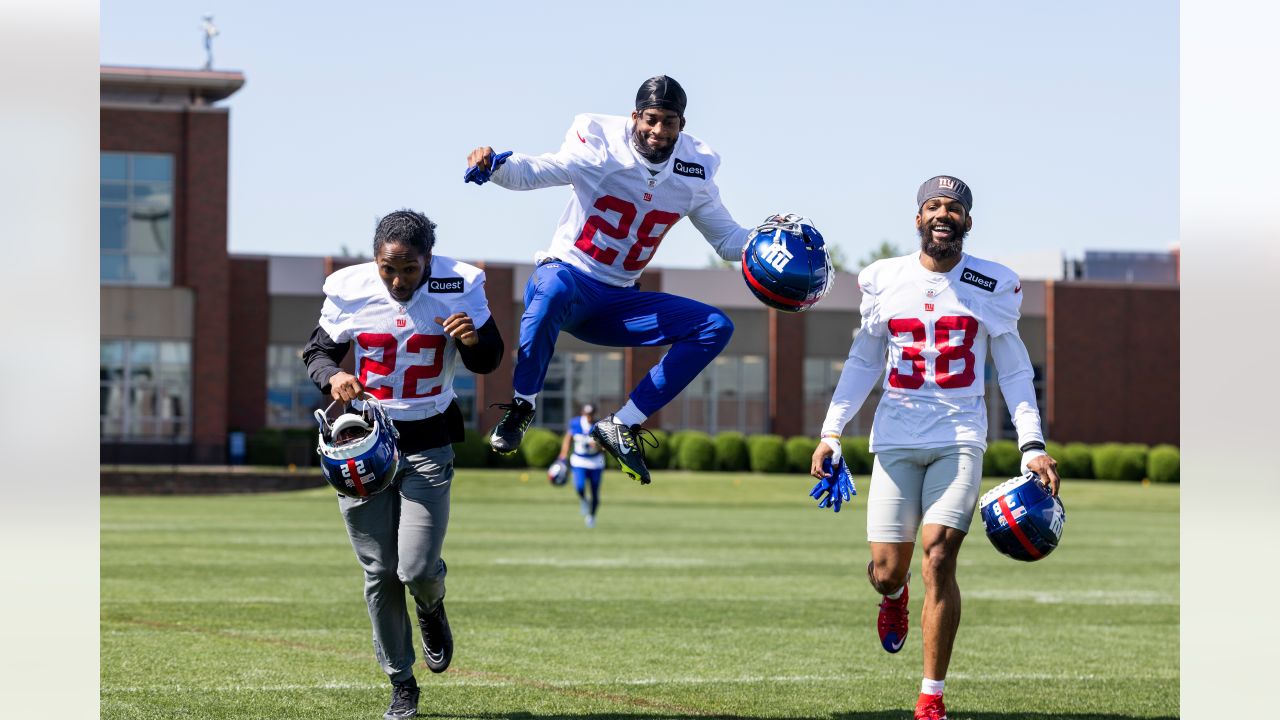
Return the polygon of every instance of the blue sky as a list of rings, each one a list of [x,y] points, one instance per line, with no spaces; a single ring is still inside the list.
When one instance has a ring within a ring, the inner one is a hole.
[[[565,2],[383,3],[353,11],[349,3],[294,4],[207,0],[199,3],[102,0],[100,60],[106,64],[200,67],[204,60],[200,20],[211,12],[222,34],[214,40],[215,68],[244,71],[247,85],[231,99],[230,250],[293,255],[366,252],[377,217],[401,206],[423,210],[439,224],[440,252],[470,259],[525,261],[547,244],[570,191],[558,188],[522,193],[461,183],[466,154],[478,144],[536,154],[555,149],[576,112],[628,113],[637,87],[649,75],[664,73],[679,79],[689,93],[688,130],[709,143],[724,159],[718,179],[727,208],[746,226],[776,211],[805,213],[853,261],[885,239],[906,250],[914,245],[914,193],[921,180],[938,173],[957,174],[974,188],[974,227],[967,250],[999,259],[1054,251],[1077,257],[1087,249],[1165,250],[1178,239],[1178,4],[1171,1],[1048,3],[1007,2],[695,2],[663,14],[658,6]],[[682,223],[664,240],[654,266],[703,266],[712,253],[690,224]]]

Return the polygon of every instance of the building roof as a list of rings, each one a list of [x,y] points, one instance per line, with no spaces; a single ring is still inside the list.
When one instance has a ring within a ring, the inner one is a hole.
[[[245,83],[245,75],[238,71],[116,66],[102,65],[100,69],[100,82],[101,100],[103,104],[116,103],[162,105],[206,105],[226,99],[240,89]]]

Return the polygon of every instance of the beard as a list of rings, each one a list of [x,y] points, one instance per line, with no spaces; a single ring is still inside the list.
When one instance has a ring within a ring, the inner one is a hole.
[[[664,148],[660,150],[653,149],[649,146],[637,128],[633,130],[632,139],[633,145],[638,153],[647,161],[654,164],[660,164],[666,161],[672,155],[676,143],[672,142]]]
[[[963,242],[968,230],[946,221],[939,221],[926,226],[922,225],[918,230],[921,240],[921,251],[935,260],[947,260],[958,256],[963,251]],[[932,238],[932,227],[938,224],[944,224],[951,228],[953,234],[949,239],[937,241]]]

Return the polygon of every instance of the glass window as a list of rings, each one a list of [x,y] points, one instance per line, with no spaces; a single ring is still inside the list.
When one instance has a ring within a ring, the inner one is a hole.
[[[614,412],[627,401],[627,390],[624,386],[624,359],[621,351],[583,352],[568,355],[555,354],[550,365],[543,390],[539,395],[534,424],[562,433],[570,418],[577,415],[582,405],[589,403],[597,406],[597,417]]]
[[[328,405],[330,400],[319,391],[309,377],[301,357],[303,346],[290,344],[269,344],[267,350],[267,407],[266,424],[272,427],[314,427],[313,411]]]
[[[732,430],[750,434],[768,432],[767,363],[765,357],[758,355],[722,356],[716,358],[712,365],[696,377],[685,390],[662,411],[663,425],[666,429],[691,429],[714,433]]]
[[[100,427],[103,440],[163,442],[188,442],[190,435],[190,346],[188,341],[166,341],[103,339],[100,346]]]
[[[118,153],[101,153],[100,174],[100,278],[102,282],[142,285],[170,285],[172,280],[173,157],[166,154]]]

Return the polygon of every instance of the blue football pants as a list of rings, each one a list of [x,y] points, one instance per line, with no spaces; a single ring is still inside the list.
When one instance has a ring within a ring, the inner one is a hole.
[[[651,416],[678,395],[726,346],[733,332],[733,323],[721,310],[695,300],[659,292],[642,292],[634,286],[622,288],[603,283],[562,262],[548,261],[536,267],[525,288],[525,311],[521,319],[520,344],[514,371],[513,387],[517,393],[532,396],[541,390],[561,329],[588,343],[609,347],[672,346],[629,395],[640,412]]]
[[[596,515],[599,503],[599,495],[603,471],[603,468],[593,469],[594,468],[572,467],[576,493],[582,499],[587,501],[586,492],[588,481],[591,489],[590,506],[590,515]]]

